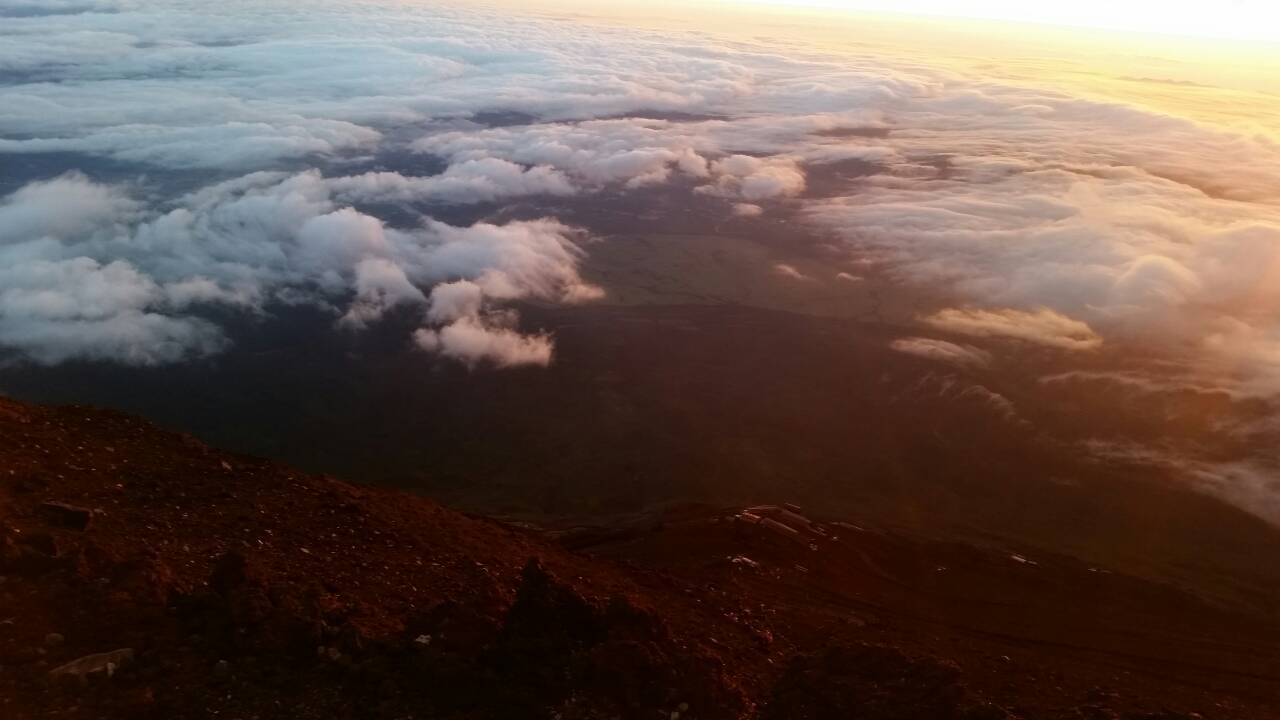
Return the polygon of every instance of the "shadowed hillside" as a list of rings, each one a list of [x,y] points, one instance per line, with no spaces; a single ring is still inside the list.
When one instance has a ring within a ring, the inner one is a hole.
[[[380,718],[425,717],[696,718],[1192,718],[1265,718],[1276,705],[1277,625],[1256,613],[1211,607],[1187,594],[1056,556],[1037,556],[874,533],[832,519],[814,525],[812,543],[743,524],[734,511],[689,505],[606,527],[534,530],[460,514],[420,498],[301,473],[266,461],[227,454],[121,414],[76,407],[45,408],[0,401],[0,574],[0,696],[5,717],[139,717]]]

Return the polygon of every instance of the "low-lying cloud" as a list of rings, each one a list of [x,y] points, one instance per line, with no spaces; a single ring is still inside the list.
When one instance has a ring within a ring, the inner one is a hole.
[[[898,352],[940,362],[963,367],[979,368],[988,366],[992,360],[991,353],[972,346],[959,344],[937,339],[916,337],[895,339],[889,346]]]
[[[362,332],[394,312],[418,318],[420,327],[404,343],[468,365],[544,365],[553,361],[555,338],[523,325],[511,308],[519,301],[580,304],[603,296],[581,275],[591,232],[526,208],[594,208],[597,193],[613,198],[665,188],[737,229],[757,221],[790,240],[818,237],[843,290],[922,289],[930,299],[891,350],[967,369],[987,367],[1010,340],[1071,361],[1138,350],[1239,401],[1277,402],[1280,392],[1280,158],[1273,98],[1201,87],[1183,114],[1164,102],[1122,102],[1033,79],[1034,69],[967,68],[920,52],[852,45],[840,55],[765,39],[734,40],[428,2],[236,0],[212,4],[169,0],[0,0],[0,347],[6,355],[49,365],[76,359],[137,364],[171,363],[226,352],[232,340],[214,319],[230,312],[260,317],[283,305],[310,305],[332,314],[336,332]],[[1195,113],[1211,100],[1261,109],[1248,123],[1218,123]],[[1124,376],[1157,387],[1179,379],[1144,365]],[[473,213],[462,227],[439,221],[463,205]],[[795,281],[807,277],[781,256],[775,270]],[[1105,369],[1075,379],[1107,383]],[[1182,86],[1160,86],[1160,101]],[[1204,487],[1233,483],[1230,473]]]
[[[0,34],[0,153],[12,157],[82,157],[87,172],[103,161],[136,168],[129,182],[35,184],[5,200],[5,256],[63,262],[74,244],[102,266],[125,261],[173,297],[257,307],[282,283],[355,293],[347,324],[368,324],[387,306],[422,304],[436,278],[403,258],[406,239],[453,231],[393,229],[373,214],[344,209],[387,203],[421,207],[574,197],[676,183],[691,189],[690,202],[728,201],[722,212],[746,220],[781,202],[897,280],[952,294],[965,315],[939,315],[927,323],[973,334],[1049,340],[1045,311],[1086,324],[1090,332],[1051,340],[1065,350],[1106,342],[1168,338],[1167,348],[1199,347],[1206,355],[1245,355],[1255,390],[1278,384],[1272,356],[1280,254],[1280,146],[1268,135],[1197,123],[1173,114],[960,72],[945,62],[856,49],[845,57],[779,52],[765,41],[745,43],[439,5],[324,0],[306,5],[232,0],[215,9],[178,2],[57,1],[37,14],[26,0],[5,0],[8,19]],[[176,198],[151,173],[202,173],[215,195],[242,181],[256,188],[220,209],[184,207],[203,198],[189,183]],[[811,198],[810,170],[860,162],[857,177]],[[263,171],[311,178],[305,192],[283,176],[272,180],[294,188],[278,196],[251,180]],[[250,208],[278,216],[245,218],[244,234],[216,224]],[[355,268],[366,256],[397,264],[404,280],[377,263]],[[150,304],[145,311],[173,317],[179,305]],[[50,213],[41,203],[56,194],[67,211]],[[393,169],[375,167],[388,154],[408,159]],[[157,243],[162,263],[143,258],[146,243]],[[426,168],[443,159],[444,171],[413,172],[414,157]]]
[[[1096,349],[1103,341],[1087,324],[1047,309],[1042,309],[1032,312],[1008,309],[994,310],[970,309],[946,309],[922,319],[925,324],[937,329],[974,337],[1007,338],[1073,351]]]
[[[497,306],[523,298],[572,303],[599,298],[602,292],[579,278],[582,232],[549,219],[456,227],[424,217],[416,227],[396,228],[336,201],[327,181],[314,171],[298,174],[258,173],[208,187],[180,199],[168,211],[143,210],[125,188],[102,185],[75,174],[27,186],[0,203],[0,219],[7,218],[0,248],[0,343],[44,364],[82,358],[154,365],[222,351],[227,341],[218,327],[195,311],[202,307],[217,306],[262,314],[274,304],[308,304],[334,309],[338,325],[359,330],[380,319],[394,307],[418,308],[429,333],[433,325],[458,328],[438,348],[451,357],[484,357],[506,365],[529,361],[500,355],[503,348],[529,359],[528,345],[551,347],[540,334],[525,338],[515,330],[515,316]],[[465,311],[441,312],[445,290],[465,281],[472,295]],[[454,349],[474,345],[477,333],[488,328],[498,340],[481,353]],[[422,288],[438,288],[429,297]]]

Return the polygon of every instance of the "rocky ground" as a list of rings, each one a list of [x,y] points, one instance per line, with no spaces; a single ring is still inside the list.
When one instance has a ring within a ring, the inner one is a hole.
[[[1265,604],[1218,604],[1193,592],[1022,549],[940,543],[844,526],[820,542],[800,543],[732,521],[732,509],[687,507],[617,526],[551,531],[464,515],[418,497],[306,474],[263,460],[226,454],[126,415],[77,407],[35,407],[0,399],[0,718],[161,718],[820,718],[998,720],[1013,718],[1274,718],[1280,710],[1280,625]]]

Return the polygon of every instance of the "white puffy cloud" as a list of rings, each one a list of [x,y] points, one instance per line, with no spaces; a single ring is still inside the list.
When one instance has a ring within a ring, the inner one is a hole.
[[[741,198],[747,201],[759,201],[799,195],[805,188],[805,177],[794,161],[786,158],[761,159],[744,155],[733,155],[714,161],[709,168],[715,183],[699,188],[704,192],[730,198]]]
[[[797,159],[785,154],[756,157],[728,151],[738,143],[756,144],[752,138],[736,132],[757,123],[721,121],[679,122],[641,118],[551,123],[476,131],[453,131],[428,135],[411,144],[415,151],[445,157],[457,167],[494,158],[522,165],[556,169],[581,189],[596,189],[616,183],[631,188],[663,183],[678,177],[699,182],[698,191],[713,196],[757,202],[797,196],[806,189],[805,175]],[[759,146],[781,150],[781,138],[762,133]]]
[[[388,259],[377,257],[366,257],[355,264],[355,298],[340,322],[354,328],[363,328],[382,317],[389,309],[402,305],[423,305],[427,299],[420,289],[413,284],[406,275],[404,269]]]
[[[478,316],[482,309],[484,294],[483,289],[473,281],[460,280],[453,282],[439,284],[432,289],[428,314],[430,320],[440,323],[449,323],[463,318]]]
[[[141,210],[121,189],[95,183],[80,174],[72,174],[28,185],[0,200],[0,346],[49,365],[73,359],[99,359],[141,364],[170,362],[215,352],[223,346],[223,336],[213,325],[198,319],[173,315],[172,311],[192,302],[197,289],[191,284],[163,285],[125,260],[108,256],[103,262],[83,254],[91,246],[114,242],[127,232],[127,225]]]
[[[37,361],[50,364],[76,359],[107,360],[144,365],[166,363],[220,351],[225,341],[217,328],[201,319],[165,314],[166,290],[123,260],[103,265],[87,257],[52,262],[39,260],[0,268],[0,346],[15,350]]]
[[[227,344],[220,330],[198,313],[202,306],[217,305],[263,313],[273,301],[342,307],[340,323],[350,328],[366,327],[394,307],[418,308],[429,325],[457,328],[443,335],[442,354],[465,360],[482,329],[494,337],[485,352],[491,356],[503,349],[529,357],[550,352],[551,340],[542,336],[520,337],[513,315],[496,310],[504,302],[525,299],[574,303],[599,298],[602,292],[579,277],[581,232],[550,219],[457,227],[427,219],[419,228],[392,229],[377,218],[338,204],[325,180],[316,171],[297,174],[257,173],[207,187],[179,199],[177,207],[163,212],[145,211],[121,188],[102,185],[77,174],[29,185],[0,202],[0,217],[9,217],[0,254],[9,261],[0,272],[0,345],[44,364],[84,357],[138,364],[170,362],[220,351]],[[441,315],[449,292],[461,282],[476,290],[467,310]],[[428,299],[427,290],[443,283],[445,288]]]
[[[560,178],[569,177],[578,187],[597,188],[611,184],[621,184],[633,187],[667,181],[674,173],[701,179],[709,175],[708,163],[698,148],[706,152],[710,146],[673,129],[677,124],[665,121],[628,118],[570,123],[565,122],[473,131],[454,131],[428,135],[417,140],[411,146],[416,152],[444,157],[458,167],[497,159],[521,165],[554,170]]]
[[[253,287],[226,288],[206,277],[194,276],[187,279],[166,284],[163,289],[168,307],[178,310],[184,310],[194,305],[207,304],[218,304],[252,309],[261,305],[261,299]]]
[[[71,173],[61,177],[26,185],[0,202],[0,253],[15,245],[46,239],[57,241],[91,234],[111,231],[117,222],[127,219],[137,205],[118,189],[92,182],[79,173]]]
[[[434,242],[421,250],[420,271],[425,279],[446,280],[460,277],[473,279],[487,297],[505,300],[531,298],[569,303],[599,299],[604,294],[601,289],[582,280],[577,269],[584,252],[575,240],[583,240],[582,232],[551,219],[500,224],[478,223],[466,228],[460,228],[433,221],[426,226]]]
[[[459,204],[489,202],[514,197],[543,195],[568,196],[576,193],[576,189],[562,172],[544,165],[528,168],[496,157],[465,161],[452,165],[438,176],[409,177],[393,172],[375,172],[356,176],[333,178],[328,181],[330,188],[340,197],[358,201],[390,201],[445,202]]]
[[[321,283],[337,289],[346,284],[346,275],[366,259],[386,257],[392,250],[382,222],[376,218],[359,212],[351,208],[343,208],[306,219],[295,231],[296,244],[284,246],[290,252],[292,265]]]
[[[481,285],[467,279],[436,285],[432,290],[427,317],[439,329],[423,328],[415,332],[414,339],[419,348],[461,361],[471,367],[486,361],[500,367],[527,365],[546,366],[551,362],[554,344],[547,334],[523,335],[511,328],[517,317],[509,311],[487,311],[485,307],[486,292]]]
[[[422,349],[461,361],[471,366],[487,361],[504,368],[524,365],[545,366],[552,361],[553,341],[546,335],[523,335],[504,326],[486,323],[477,318],[467,317],[458,320],[438,330],[420,329],[415,334],[415,341]]]

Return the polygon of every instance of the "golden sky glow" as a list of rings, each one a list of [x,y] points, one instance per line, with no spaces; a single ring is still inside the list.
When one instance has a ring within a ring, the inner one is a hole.
[[[1087,98],[1115,101],[1280,140],[1280,0],[1221,0],[1215,9],[1208,1],[1080,0],[1059,5],[1021,0],[974,0],[962,3],[943,0],[613,0],[607,4],[592,0],[489,0],[518,11],[550,11],[554,16],[663,30],[708,32],[753,43],[776,44],[782,53],[795,48],[893,64],[896,59],[1019,85],[1057,88]]]
[[[1031,2],[1024,0],[722,0],[727,3],[873,11],[990,19],[1210,37],[1280,41],[1280,2],[1272,0],[1082,0]]]

